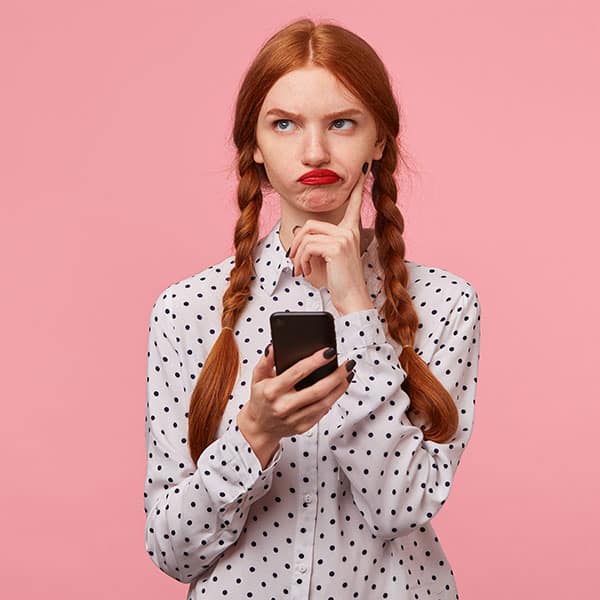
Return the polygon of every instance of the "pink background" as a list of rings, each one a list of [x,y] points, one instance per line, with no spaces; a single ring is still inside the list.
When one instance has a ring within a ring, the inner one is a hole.
[[[231,255],[236,183],[230,134],[235,96],[246,67],[267,37],[296,17],[332,18],[370,41],[388,67],[404,114],[404,141],[418,173],[403,183],[399,204],[406,220],[407,258],[456,272],[477,287],[482,307],[482,342],[475,430],[460,466],[450,499],[433,522],[456,574],[461,600],[589,597],[596,588],[599,491],[597,349],[599,150],[599,11],[593,2],[543,1],[391,3],[386,0],[311,2],[170,2],[143,1],[55,2],[5,2],[0,9],[0,168],[2,292],[2,414],[0,428],[2,467],[0,575],[2,597],[74,599],[185,598],[186,587],[160,572],[146,555],[143,540],[144,419],[147,328],[152,302],[163,288]],[[277,200],[273,196],[265,206],[261,236],[279,216]]]

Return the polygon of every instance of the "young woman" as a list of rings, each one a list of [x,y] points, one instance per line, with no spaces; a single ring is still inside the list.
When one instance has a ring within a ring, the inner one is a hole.
[[[380,599],[459,598],[453,572],[430,522],[448,498],[456,468],[472,432],[479,351],[479,303],[475,288],[456,274],[405,259],[404,222],[396,204],[399,113],[384,65],[367,42],[342,27],[302,20],[289,25],[267,41],[248,70],[238,95],[233,136],[237,148],[239,217],[234,233],[235,255],[165,289],[154,302],[149,325],[146,435],[147,461],[144,501],[146,516],[145,545],[153,561],[166,574],[189,585],[188,599]],[[335,319],[339,368],[310,387],[296,392],[294,384],[334,357],[324,348],[276,376],[268,316],[283,310],[329,311]],[[258,239],[262,191],[268,187],[280,196],[281,218],[264,238]],[[366,187],[376,211],[374,230],[362,227],[361,210]]]

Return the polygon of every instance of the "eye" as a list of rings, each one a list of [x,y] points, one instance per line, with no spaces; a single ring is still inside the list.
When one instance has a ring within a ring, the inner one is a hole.
[[[292,121],[288,119],[281,119],[273,122],[273,124],[276,130],[281,131],[289,131],[290,129],[289,127],[279,128],[278,125],[281,124],[288,124],[292,123]]]
[[[350,124],[354,124],[355,123],[354,121],[350,119],[346,119],[342,118],[343,119],[336,119],[334,122],[333,120],[334,128],[339,130],[343,128],[339,127],[334,126],[337,124],[342,124],[346,122]]]
[[[333,120],[333,129],[342,131],[350,129],[355,124],[355,120],[344,118]],[[272,122],[274,128],[278,131],[291,131],[292,127],[291,126],[295,123],[289,119],[279,119]],[[344,123],[348,125],[347,127],[344,127]]]

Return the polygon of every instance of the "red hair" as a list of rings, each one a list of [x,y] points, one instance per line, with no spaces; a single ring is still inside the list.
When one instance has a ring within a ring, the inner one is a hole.
[[[263,201],[262,186],[269,186],[264,165],[253,162],[253,154],[256,144],[255,132],[260,109],[269,90],[278,79],[290,71],[310,65],[320,66],[330,71],[370,111],[377,125],[378,140],[385,139],[385,148],[381,159],[373,161],[371,198],[376,212],[374,231],[377,238],[378,256],[385,274],[383,288],[386,298],[381,310],[389,335],[401,345],[413,345],[419,320],[407,289],[408,273],[405,261],[404,220],[396,204],[397,192],[395,177],[399,157],[405,165],[398,143],[399,111],[384,64],[372,48],[362,38],[342,27],[328,23],[315,24],[310,19],[302,19],[287,26],[267,40],[250,66],[241,85],[236,104],[233,137],[237,150],[238,189],[237,195],[240,214],[234,231],[235,263],[230,274],[230,283],[223,296],[221,326],[233,328],[246,303],[254,270],[254,252],[258,241],[260,213]],[[223,329],[207,357],[193,390],[189,407],[188,440],[193,462],[214,439],[238,375],[239,352],[232,329]],[[412,347],[400,353],[399,362],[407,375],[401,387],[410,398],[410,410],[425,417],[424,438],[438,442],[447,442],[455,435],[458,424],[458,411],[451,396]]]

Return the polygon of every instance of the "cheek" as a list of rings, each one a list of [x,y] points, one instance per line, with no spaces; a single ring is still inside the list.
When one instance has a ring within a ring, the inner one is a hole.
[[[361,171],[362,166],[365,161],[370,159],[370,155],[364,144],[353,144],[345,143],[331,148],[331,157],[335,164],[342,169],[347,179],[357,179]]]
[[[286,185],[286,184],[291,176],[292,169],[290,168],[289,161],[285,161],[281,160],[281,154],[275,156],[271,155],[265,165],[267,172],[272,183],[274,182]]]

